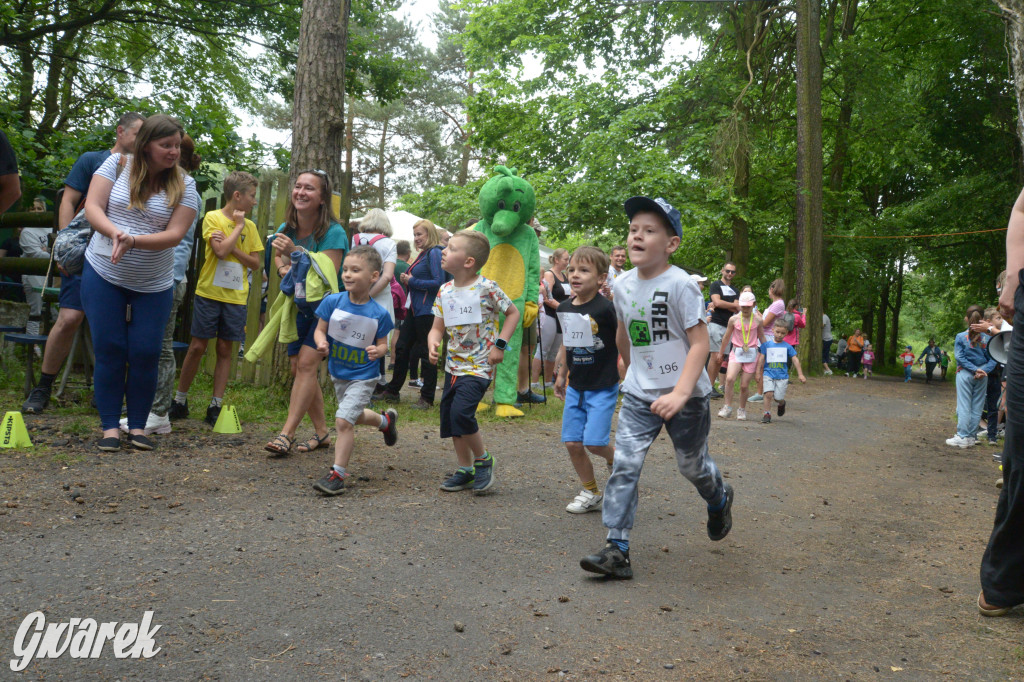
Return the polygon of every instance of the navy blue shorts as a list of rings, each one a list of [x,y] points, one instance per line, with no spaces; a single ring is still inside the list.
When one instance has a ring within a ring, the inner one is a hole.
[[[287,343],[287,355],[290,357],[298,355],[302,346],[307,346],[315,350],[314,333],[318,324],[319,320],[315,315],[307,315],[302,310],[298,310],[296,317],[296,328],[298,336],[298,340]]]
[[[61,272],[61,285],[59,295],[59,307],[82,311],[84,310],[81,299],[81,275],[66,275]]]
[[[211,339],[215,338],[227,341],[240,342],[245,341],[245,329],[247,313],[246,305],[226,303],[207,298],[198,295],[194,297],[191,331],[191,337],[202,339]]]
[[[446,373],[443,392],[440,404],[440,437],[445,438],[474,435],[479,429],[475,415],[477,407],[483,398],[491,381],[480,377],[460,375],[456,376]]]

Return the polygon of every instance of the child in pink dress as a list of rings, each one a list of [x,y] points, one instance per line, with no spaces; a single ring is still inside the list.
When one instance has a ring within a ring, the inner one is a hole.
[[[861,366],[864,373],[864,379],[866,380],[872,372],[873,362],[875,355],[873,352],[873,347],[870,343],[866,343],[862,356],[861,362]]]

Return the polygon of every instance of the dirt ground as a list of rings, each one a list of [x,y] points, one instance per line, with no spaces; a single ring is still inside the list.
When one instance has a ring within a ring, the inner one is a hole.
[[[495,492],[487,497],[439,492],[438,483],[455,467],[452,450],[428,424],[405,424],[397,447],[388,450],[373,431],[360,431],[352,467],[354,488],[340,498],[320,498],[310,486],[331,462],[327,451],[268,461],[262,450],[268,427],[251,427],[241,436],[216,436],[196,420],[177,426],[154,453],[100,454],[78,436],[55,448],[72,462],[24,452],[0,453],[0,650],[9,658],[18,625],[28,613],[41,609],[51,622],[80,618],[136,622],[153,609],[160,653],[148,660],[116,660],[108,647],[99,660],[36,660],[21,677],[28,679],[553,679],[1024,679],[1024,611],[999,620],[977,615],[978,566],[991,526],[997,494],[993,448],[951,449],[955,387],[881,377],[870,381],[831,377],[792,387],[788,414],[772,423],[713,420],[711,453],[736,489],[733,532],[719,544],[706,538],[704,503],[676,470],[667,439],[661,436],[647,457],[631,551],[636,578],[609,583],[580,571],[577,560],[604,544],[600,513],[575,516],[563,511],[579,487],[559,439],[559,425],[520,421],[487,426],[485,437],[497,459]],[[46,415],[29,421],[36,443],[62,442],[59,419]]]

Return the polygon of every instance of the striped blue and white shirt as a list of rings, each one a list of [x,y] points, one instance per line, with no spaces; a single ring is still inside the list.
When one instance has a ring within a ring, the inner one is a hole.
[[[97,232],[92,238],[86,253],[86,259],[99,275],[112,284],[143,293],[152,293],[167,290],[173,285],[174,247],[157,251],[134,249],[124,254],[117,265],[111,263],[109,255],[103,255],[98,249],[98,243],[103,237]],[[162,190],[148,199],[145,210],[130,207],[130,187],[129,182],[132,157],[128,156],[122,172],[117,176],[117,167],[121,154],[112,154],[94,174],[114,181],[106,207],[106,215],[119,229],[127,233],[137,235],[155,234],[165,230],[176,206],[167,206],[166,192]],[[184,173],[185,190],[181,203],[198,211],[199,200],[194,179]]]

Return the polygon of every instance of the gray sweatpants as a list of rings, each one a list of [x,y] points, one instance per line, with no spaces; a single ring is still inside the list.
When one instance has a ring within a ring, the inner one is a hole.
[[[172,344],[177,312],[187,292],[187,280],[184,279],[174,287],[170,316],[165,327],[165,332],[158,367],[158,379],[156,391],[151,409],[152,414],[163,416],[168,413],[175,389],[176,363]]]
[[[604,496],[602,516],[604,525],[609,529],[608,539],[628,540],[635,517],[638,499],[638,484],[641,471],[648,450],[664,425],[674,446],[679,471],[696,487],[702,498],[709,503],[719,503],[723,492],[723,479],[708,451],[707,439],[710,428],[710,402],[708,397],[693,397],[684,405],[682,410],[667,422],[650,411],[650,404],[626,393],[620,410],[616,435],[613,471],[607,482]]]

